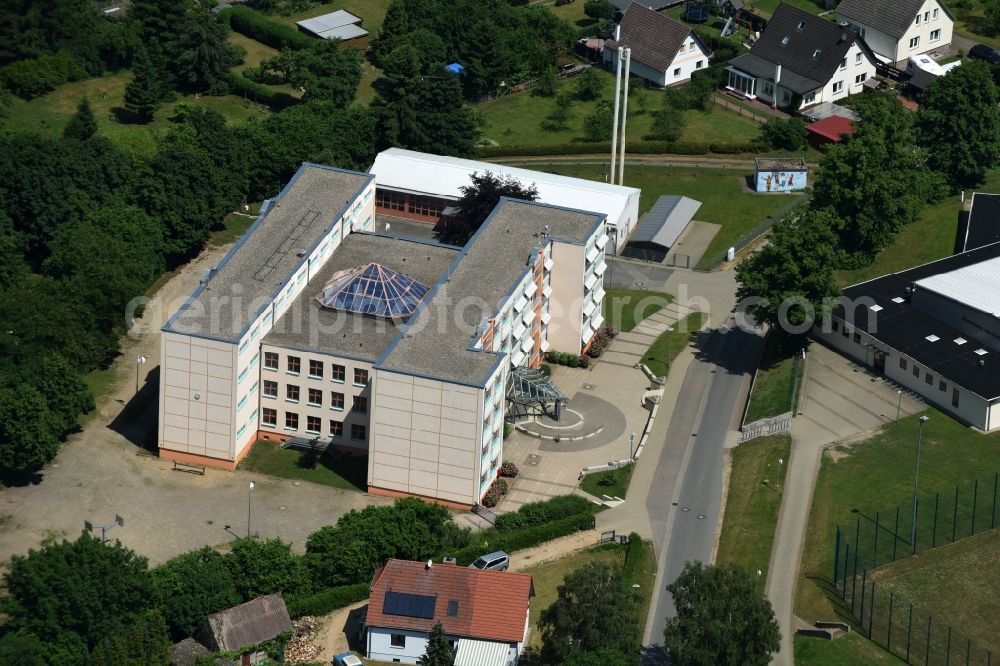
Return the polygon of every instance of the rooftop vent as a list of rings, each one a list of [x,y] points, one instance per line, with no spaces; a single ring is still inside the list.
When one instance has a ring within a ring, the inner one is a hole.
[[[960,346],[966,344],[967,340],[961,337],[959,337],[953,340],[955,344]]]
[[[873,312],[879,312],[883,310],[883,307],[879,305],[876,304],[871,306],[870,307],[869,309]]]
[[[901,304],[905,302],[905,299],[902,297],[898,297],[898,296],[891,299],[894,303]]]
[[[933,334],[930,335],[926,336],[926,340],[930,342],[935,342],[941,339],[937,336]]]
[[[984,349],[981,348],[974,351],[975,354],[979,356],[983,356],[987,354],[988,352]]]

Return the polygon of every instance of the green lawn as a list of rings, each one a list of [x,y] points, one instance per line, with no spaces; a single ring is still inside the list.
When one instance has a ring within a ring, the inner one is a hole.
[[[313,462],[314,468],[309,468],[310,456],[308,452],[289,449],[281,449],[278,444],[261,440],[256,443],[250,453],[240,465],[241,469],[284,478],[306,481],[348,490],[365,490],[367,481],[367,458],[346,456],[334,461],[333,456],[323,455]]]
[[[731,472],[716,563],[739,565],[755,575],[757,570],[761,570],[760,583],[762,590],[765,585],[784,484],[783,475],[776,487],[775,471],[779,459],[783,460],[782,475],[787,467],[792,439],[787,434],[754,439],[733,450]]]
[[[235,31],[231,31],[228,37],[228,41],[243,48],[246,52],[243,63],[235,66],[231,69],[238,72],[247,67],[258,67],[264,61],[274,56],[279,52],[273,48]]]
[[[860,634],[850,633],[833,641],[801,636],[794,636],[794,651],[795,663],[799,666],[855,666],[862,664],[874,666],[903,664],[903,661],[876,646]]]
[[[914,452],[918,427],[917,415],[886,425],[869,440],[835,447],[824,456],[816,485],[796,596],[796,615],[810,620],[844,618],[844,613],[828,593],[833,559],[833,547],[836,527],[854,525],[858,517],[851,509],[870,515],[877,511],[887,512],[900,504],[906,505],[912,500]],[[974,478],[991,478],[1000,468],[1000,433],[987,435],[964,426],[936,409],[928,409],[930,419],[925,427],[922,449],[920,486],[922,495],[951,490],[957,483],[967,483]],[[866,643],[874,653],[885,653],[873,644]]]
[[[361,26],[373,37],[378,33],[391,0],[336,0],[332,2],[320,4],[300,12],[294,13],[287,16],[277,13],[270,16],[273,20],[293,26],[298,21],[334,12],[343,9],[363,19]],[[363,38],[344,43],[351,46],[367,41]]]
[[[792,402],[793,381],[796,377],[796,368],[800,367],[799,344],[789,344],[787,337],[781,336],[779,332],[772,332],[768,337],[756,376],[744,423],[751,423],[757,420],[775,416],[794,410]]]
[[[596,27],[598,22],[585,14],[584,9],[585,2],[581,1],[574,1],[563,5],[557,6],[553,3],[546,3],[549,9],[557,16],[565,20],[575,27],[580,29]]]
[[[696,216],[697,220],[723,225],[706,251],[703,261],[722,253],[742,236],[789,204],[790,199],[782,196],[759,195],[745,189],[745,179],[750,173],[734,170],[646,165],[626,165],[624,181],[627,186],[641,188],[640,215],[649,210],[661,195],[672,194],[687,196],[703,203]],[[588,165],[554,164],[546,166],[535,163],[526,167],[550,172],[605,182],[606,165]]]
[[[575,100],[571,106],[567,129],[556,131],[542,129],[540,125],[557,103],[557,98],[534,96],[528,91],[485,102],[476,107],[485,121],[484,137],[500,146],[561,146],[584,140],[583,123],[599,102]],[[742,143],[754,138],[759,132],[759,125],[748,118],[714,105],[711,111],[685,111],[684,115],[687,122],[681,139],[685,141]],[[639,141],[649,134],[653,119],[653,113],[661,107],[663,92],[645,89],[640,79],[633,79],[629,98],[626,136],[628,141]],[[604,84],[603,99],[611,100],[614,86],[614,75],[596,67]],[[561,81],[559,90],[573,90],[576,84],[575,78]],[[645,113],[640,112],[645,105]]]
[[[672,302],[673,296],[666,293],[646,290],[608,289],[604,298],[602,306],[604,319],[606,324],[618,327],[620,331],[625,332],[633,330],[637,324]]]
[[[907,603],[912,603],[921,618],[929,613],[939,626],[951,625],[966,638],[971,638],[975,645],[1000,655],[1000,634],[996,632],[995,619],[1000,612],[1000,600],[995,592],[1000,588],[1000,531],[992,530],[938,549],[930,550],[879,569],[871,579],[886,593],[893,592]]]
[[[706,315],[700,312],[696,312],[679,321],[674,327],[672,331],[665,331],[654,341],[642,358],[641,362],[645,364],[653,374],[663,377],[667,375],[669,367],[674,359],[686,346],[702,327],[707,319]]]
[[[589,474],[580,481],[580,489],[598,498],[604,496],[625,498],[632,474],[634,466],[630,465],[618,469]]]

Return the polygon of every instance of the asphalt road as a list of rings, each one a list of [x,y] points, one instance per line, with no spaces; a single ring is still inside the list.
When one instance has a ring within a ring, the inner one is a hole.
[[[666,486],[663,493],[649,496],[647,504],[655,539],[660,545],[659,577],[660,593],[650,611],[649,630],[643,665],[667,664],[661,648],[663,627],[674,612],[672,597],[664,588],[675,580],[687,561],[709,561],[712,555],[723,490],[724,445],[728,431],[736,427],[743,385],[758,358],[763,340],[760,336],[735,327],[716,331],[706,343],[685,377],[684,388],[667,431],[667,441],[656,473],[667,475],[679,465],[679,474],[672,492]]]

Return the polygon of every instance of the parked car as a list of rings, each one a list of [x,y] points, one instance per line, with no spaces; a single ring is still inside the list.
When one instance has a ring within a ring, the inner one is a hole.
[[[509,555],[503,551],[496,551],[480,557],[468,567],[486,570],[506,571],[509,567]]]
[[[982,60],[992,65],[1000,61],[1000,52],[989,46],[982,44],[977,44],[970,48],[968,54],[969,58]]]
[[[363,666],[362,661],[355,655],[349,652],[345,652],[334,656],[332,662],[334,666]]]

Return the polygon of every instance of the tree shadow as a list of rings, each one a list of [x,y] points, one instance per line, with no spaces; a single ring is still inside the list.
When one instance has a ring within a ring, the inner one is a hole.
[[[752,371],[759,359],[761,347],[764,343],[763,337],[757,331],[747,331],[728,322],[725,326],[709,331],[701,331],[693,337],[696,350],[695,356],[700,361],[712,364],[729,374],[742,375]]]
[[[110,109],[110,112],[118,124],[138,125],[147,125],[150,123],[141,121],[134,113],[123,107],[115,106]]]
[[[641,666],[665,666],[671,664],[668,653],[662,645],[649,645],[642,648],[640,652],[640,662]]]

